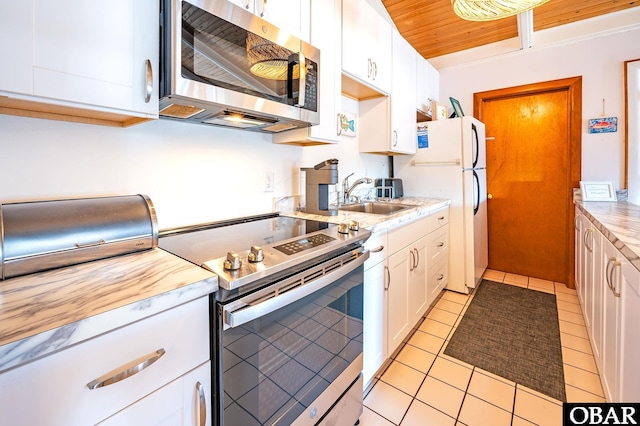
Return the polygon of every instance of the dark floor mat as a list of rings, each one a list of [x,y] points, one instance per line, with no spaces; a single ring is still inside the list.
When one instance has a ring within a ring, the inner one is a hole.
[[[447,355],[463,361],[564,402],[566,399],[559,326],[556,299],[555,295],[504,284],[483,280],[477,289],[467,310],[444,352]]]

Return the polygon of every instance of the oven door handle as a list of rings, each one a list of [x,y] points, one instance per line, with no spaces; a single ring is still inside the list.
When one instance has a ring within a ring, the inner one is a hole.
[[[245,305],[234,310],[232,309],[223,308],[223,317],[225,328],[233,328],[254,320],[277,310],[285,306],[295,302],[307,296],[345,276],[364,264],[369,257],[369,251],[365,251],[356,259],[335,270],[308,283],[252,305],[251,296],[248,297]]]

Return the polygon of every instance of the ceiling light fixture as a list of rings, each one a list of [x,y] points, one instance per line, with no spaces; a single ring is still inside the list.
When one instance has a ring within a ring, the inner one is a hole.
[[[251,73],[257,76],[273,80],[287,80],[288,66],[288,60],[292,52],[264,38],[252,33],[247,32],[246,43],[247,56]],[[299,79],[299,68],[296,64],[293,71],[293,79]]]
[[[473,21],[487,21],[500,19],[515,15],[532,9],[550,0],[451,0],[455,14],[463,19]]]

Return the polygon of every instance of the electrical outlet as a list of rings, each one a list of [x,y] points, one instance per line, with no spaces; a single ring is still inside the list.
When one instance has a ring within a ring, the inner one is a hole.
[[[264,175],[264,192],[273,192],[274,190],[274,172],[265,172]]]

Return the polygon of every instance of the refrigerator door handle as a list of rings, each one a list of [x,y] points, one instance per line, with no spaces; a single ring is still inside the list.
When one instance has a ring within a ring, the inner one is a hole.
[[[476,185],[476,189],[474,192],[474,216],[478,213],[480,204],[480,182],[479,177],[475,170],[473,170],[473,173],[474,181]]]
[[[472,146],[473,154],[473,159],[472,166],[473,168],[477,167],[477,165],[479,158],[479,153],[480,149],[479,144],[479,139],[476,125],[472,123],[472,136],[473,142]]]

